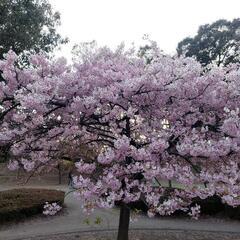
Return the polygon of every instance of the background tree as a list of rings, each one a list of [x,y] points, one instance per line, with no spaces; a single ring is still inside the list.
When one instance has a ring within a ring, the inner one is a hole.
[[[38,52],[42,50],[46,52],[51,52],[54,48],[60,44],[64,43],[68,40],[62,38],[57,32],[57,28],[60,24],[60,16],[59,12],[54,12],[48,0],[0,0],[0,47],[1,45],[0,54],[0,58],[2,58],[4,53],[8,52],[11,48],[15,53],[19,54],[25,51]]]
[[[163,51],[160,49],[156,42],[149,39],[148,35],[144,35],[143,38],[143,39],[145,42],[146,43],[142,46],[140,46],[137,55],[141,58],[145,60],[146,64],[150,64],[153,60],[161,55],[162,56],[164,55]]]
[[[240,58],[240,19],[234,19],[233,21],[229,21],[222,19],[213,23],[200,26],[197,35],[192,38],[188,37],[183,40],[178,44],[177,51],[178,55],[184,55],[188,57],[194,57],[204,66],[211,64],[222,65],[226,66],[230,63],[234,63],[239,62]]]
[[[66,43],[67,39],[60,36],[57,32],[57,28],[60,24],[60,14],[53,11],[51,6],[47,0],[1,0],[0,3],[0,59],[2,59],[4,54],[8,52],[11,48],[16,54],[22,54],[22,58],[18,60],[23,64],[27,64],[26,55],[28,53],[37,53],[41,51],[50,52],[60,44]],[[8,146],[0,146],[0,162],[5,161],[8,157]],[[4,81],[1,76],[0,77],[0,81]]]
[[[138,56],[142,58],[146,61],[146,63],[150,64],[153,59],[153,57],[151,53],[152,49],[150,45],[147,44],[143,46],[140,46],[138,53]]]

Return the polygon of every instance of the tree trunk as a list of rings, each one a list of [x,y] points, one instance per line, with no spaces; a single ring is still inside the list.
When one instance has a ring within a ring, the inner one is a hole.
[[[122,201],[121,205],[119,221],[118,233],[117,240],[128,240],[129,223],[130,219],[130,208],[123,202]],[[128,117],[126,117],[126,129],[125,129],[127,138],[130,138],[130,118]],[[126,157],[126,164],[128,165],[132,162],[131,157]],[[124,179],[122,181],[122,188],[123,190],[126,186]]]
[[[60,162],[57,167],[58,169],[58,181],[60,185],[62,182],[62,175]]]
[[[121,204],[120,215],[119,222],[118,235],[117,240],[128,240],[129,223],[130,219],[130,210],[128,206],[124,203]]]
[[[173,181],[169,180],[168,181],[169,188],[172,188],[172,182]]]

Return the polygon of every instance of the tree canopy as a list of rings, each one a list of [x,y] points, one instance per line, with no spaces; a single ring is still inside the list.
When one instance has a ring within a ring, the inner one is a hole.
[[[214,67],[207,71],[198,62],[191,58],[164,56],[153,45],[152,60],[148,62],[121,47],[114,51],[106,47],[83,52],[88,55],[68,67],[64,59],[50,60],[42,55],[31,55],[31,67],[22,69],[16,66],[17,56],[12,50],[0,64],[0,68],[4,81],[0,82],[0,146],[9,145],[9,168],[13,170],[24,168],[26,172],[35,173],[47,168],[51,168],[56,165],[64,143],[71,143],[71,148],[76,149],[83,144],[91,149],[98,149],[92,162],[75,153],[77,174],[74,178],[75,193],[80,196],[84,211],[90,213],[95,207],[108,208],[113,207],[116,201],[121,203],[119,234],[118,240],[127,240],[130,213],[129,204],[142,200],[148,207],[148,215],[169,215],[178,210],[184,211],[194,218],[198,218],[199,206],[191,205],[196,198],[206,199],[211,196],[218,196],[225,203],[232,206],[240,206],[240,167],[239,163],[240,149],[240,95],[240,72],[237,64],[225,67]],[[161,185],[161,180],[174,180],[182,187],[169,189]]]
[[[47,0],[1,0],[0,3],[0,58],[2,58],[3,54],[7,52],[11,49],[18,54],[19,54],[25,51],[40,52],[38,51],[42,50],[46,52],[50,52],[59,44],[63,43],[67,41],[67,39],[63,39],[57,31],[57,28],[60,24],[60,14],[53,11],[51,6]]]
[[[222,19],[213,23],[200,26],[198,30],[197,35],[192,38],[188,37],[183,40],[178,44],[177,51],[178,55],[184,55],[188,57],[193,57],[197,59],[203,66],[210,64],[215,64],[219,66],[221,65],[225,66],[230,63],[234,63],[239,62],[240,58],[240,19],[234,19],[233,21],[229,21]]]

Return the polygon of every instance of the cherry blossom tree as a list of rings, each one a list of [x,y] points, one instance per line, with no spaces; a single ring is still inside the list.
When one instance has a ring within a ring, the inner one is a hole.
[[[67,141],[74,148],[84,144],[98,153],[93,162],[76,155],[77,162],[75,166],[79,174],[73,178],[77,194],[80,198],[86,213],[90,213],[95,207],[112,208],[116,202],[120,202],[120,214],[118,240],[127,240],[130,215],[129,204],[140,200],[145,202],[148,207],[148,214],[151,218],[154,214],[169,215],[178,210],[186,211],[192,218],[197,218],[200,212],[199,206],[191,203],[198,197],[202,199],[215,195],[219,196],[224,203],[233,206],[240,205],[239,147],[240,143],[240,121],[239,117],[240,89],[240,73],[238,65],[230,65],[225,68],[212,68],[209,72],[202,68],[200,64],[190,58],[181,58],[162,55],[156,45],[152,45],[154,56],[150,63],[146,63],[131,50],[127,51],[121,45],[115,52],[106,47],[97,49],[93,53],[89,52],[71,66],[67,65],[64,59],[49,61],[42,55],[31,56],[31,67],[27,69],[19,69],[16,64],[17,56],[11,51],[0,64],[5,81],[1,83],[0,99],[1,115],[0,145],[9,145],[11,159],[8,167],[13,170],[22,167],[30,174],[54,166],[59,158],[62,144]],[[182,187],[176,188],[167,188],[161,184],[162,180],[171,180],[176,182]]]

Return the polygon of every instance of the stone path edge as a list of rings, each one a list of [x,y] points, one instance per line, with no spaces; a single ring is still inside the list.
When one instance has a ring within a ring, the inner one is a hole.
[[[219,233],[235,235],[237,236],[238,234],[240,237],[240,232],[223,231],[215,230],[202,230],[204,231],[196,230],[177,229],[161,228],[130,228],[129,230],[130,232],[135,231],[152,231],[157,232],[155,231],[170,232],[175,233],[180,232],[189,233],[187,232],[202,233],[210,233],[214,234],[215,233]],[[47,235],[49,237],[53,236],[57,236],[69,234],[78,234],[82,233],[86,234],[95,233],[103,233],[116,232],[117,230],[117,228],[112,228],[110,229],[102,229],[88,230],[90,229],[76,231],[72,231],[58,232],[50,234]],[[37,238],[41,237],[45,237],[46,235],[42,234],[41,235],[27,236],[29,237],[19,238],[11,238],[14,240],[24,240],[35,237]]]

